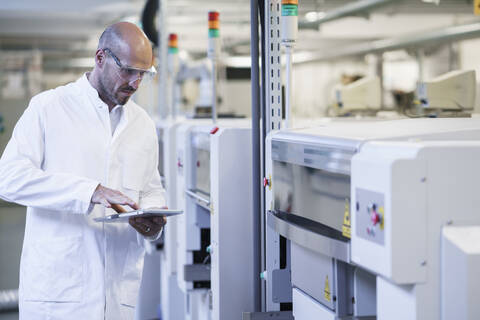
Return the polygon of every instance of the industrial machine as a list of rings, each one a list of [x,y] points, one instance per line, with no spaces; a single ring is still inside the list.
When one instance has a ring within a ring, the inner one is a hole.
[[[185,294],[180,290],[177,280],[177,216],[168,217],[168,223],[165,225],[163,233],[163,247],[160,253],[161,297],[161,309],[162,319],[177,320],[181,320],[185,319]],[[181,128],[184,130],[195,125],[210,123],[210,120],[199,120],[185,119],[177,117],[177,120],[170,119],[158,122],[157,129],[159,144],[159,170],[166,192],[166,200],[167,204],[170,208],[183,209],[184,202],[179,197],[178,192],[177,181],[183,186],[183,179],[177,179],[177,173],[180,162],[183,157],[177,157],[177,131]],[[181,191],[181,195],[183,195],[183,189]]]
[[[442,75],[432,80],[420,83],[418,87],[418,98],[423,108],[450,110],[469,110],[474,109],[476,93],[476,75],[474,70],[455,70]]]
[[[173,216],[168,218],[168,222],[163,231],[163,247],[160,253],[160,273],[161,279],[160,283],[161,311],[162,319],[183,320],[185,316],[183,307],[185,298],[178,286],[176,279],[177,270],[176,263],[176,222],[179,217]],[[169,207],[181,209],[176,200],[176,152],[175,148],[176,144],[176,129],[180,126],[181,122],[177,121],[161,121],[157,127],[157,131],[159,142],[159,170],[163,184],[166,190],[166,202]]]
[[[344,114],[348,112],[363,110],[361,111],[370,110],[378,110],[382,107],[381,94],[382,96],[380,78],[376,76],[374,77],[365,77],[346,85],[339,86],[335,91],[336,106],[337,106],[336,110],[338,114]]]
[[[184,214],[179,216],[177,222],[177,284],[186,296],[185,311],[187,319],[212,319],[216,320],[240,318],[243,311],[253,310],[253,266],[251,262],[253,258],[251,199],[251,150],[250,146],[251,130],[240,121],[231,121],[225,120],[215,124],[194,126],[182,125],[177,129],[177,194],[179,203],[183,202]]]
[[[474,171],[473,164],[479,160],[479,149],[463,151],[454,140],[480,140],[480,119],[414,119],[387,121],[333,122],[314,128],[278,131],[268,136],[266,151],[267,164],[265,185],[266,189],[266,270],[263,275],[267,282],[267,310],[287,310],[292,303],[294,320],[333,319],[348,319],[355,317],[362,319],[440,319],[440,309],[452,304],[439,302],[453,294],[440,290],[440,278],[452,276],[441,272],[440,228],[450,220],[471,223],[480,219],[473,217],[475,181],[479,176],[473,173],[467,188],[462,184],[455,184],[456,174],[448,175],[448,166],[458,168],[459,178],[467,178],[466,170]],[[431,167],[426,165],[423,149],[428,150]],[[427,141],[444,141],[445,150]],[[472,263],[465,262],[457,267],[472,270]],[[450,255],[468,255],[458,249],[452,249]],[[402,159],[420,158],[405,165]],[[460,163],[456,157],[456,149],[462,156]],[[431,186],[432,192],[426,194],[427,186]],[[445,187],[435,186],[437,181]]]
[[[480,317],[480,308],[478,301],[480,290],[477,273],[480,267],[480,217],[478,213],[480,202],[476,192],[480,184],[480,173],[477,168],[480,157],[480,144],[477,131],[469,134],[477,141],[407,142],[373,142],[365,144],[352,160],[351,193],[353,206],[351,211],[352,225],[351,257],[353,262],[377,275],[377,319],[447,320],[452,319],[472,320]]]

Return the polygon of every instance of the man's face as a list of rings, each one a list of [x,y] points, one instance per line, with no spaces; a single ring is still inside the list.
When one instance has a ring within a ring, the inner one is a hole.
[[[128,67],[131,67],[146,70],[150,68],[150,63],[146,62],[152,57],[140,57],[140,59],[134,55],[119,51],[119,53],[114,53],[107,49],[105,52],[105,65],[102,71],[100,79],[100,90],[106,98],[116,105],[123,105],[127,103],[129,99],[138,88],[142,79],[142,73],[134,72],[127,73]]]

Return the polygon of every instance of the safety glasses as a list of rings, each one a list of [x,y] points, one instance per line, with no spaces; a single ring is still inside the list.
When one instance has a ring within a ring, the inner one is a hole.
[[[156,70],[154,66],[147,70],[128,66],[121,63],[120,59],[108,48],[104,48],[103,51],[107,54],[114,60],[117,67],[117,73],[120,78],[131,83],[135,81],[145,79],[143,78],[151,79],[155,76]]]

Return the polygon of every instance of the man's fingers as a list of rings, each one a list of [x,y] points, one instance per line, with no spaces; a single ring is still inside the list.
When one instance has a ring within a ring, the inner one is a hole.
[[[111,204],[111,208],[117,212],[118,213],[123,213],[127,211],[123,208],[123,207],[118,204]]]
[[[103,198],[101,199],[100,200],[100,201],[103,206],[107,208],[111,208],[111,206],[109,202],[104,198]]]
[[[123,194],[118,191],[115,192],[119,194],[117,194],[110,196],[112,197],[107,197],[107,200],[112,204],[123,205],[127,205],[133,209],[134,210],[138,210],[139,208],[138,204],[130,198],[127,196]]]
[[[131,199],[129,203],[126,204],[129,205],[132,209],[136,210],[139,210],[140,209],[137,203],[132,200]]]

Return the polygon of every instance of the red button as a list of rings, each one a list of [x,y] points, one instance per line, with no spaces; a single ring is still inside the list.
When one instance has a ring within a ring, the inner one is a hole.
[[[379,214],[374,211],[372,211],[371,216],[371,220],[374,226],[375,225],[377,224],[380,223],[381,218]]]
[[[266,187],[269,185],[269,182],[267,178],[265,177],[263,181],[263,186]]]
[[[217,127],[215,127],[211,129],[210,134],[214,134],[220,129]]]

